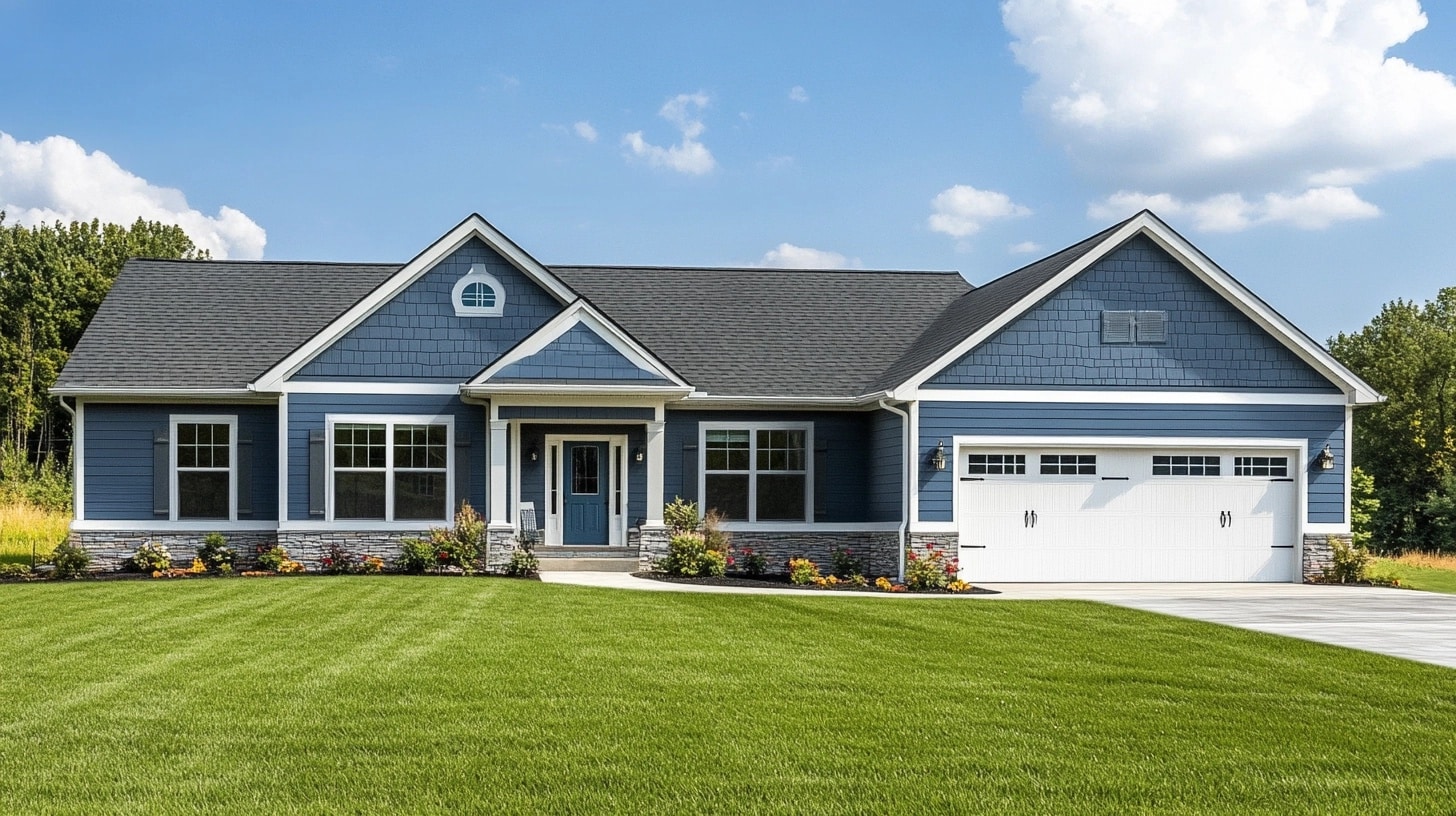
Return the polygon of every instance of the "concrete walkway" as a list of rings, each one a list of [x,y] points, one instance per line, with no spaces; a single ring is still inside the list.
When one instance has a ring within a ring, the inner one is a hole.
[[[966,601],[1079,599],[1088,600],[1307,640],[1456,668],[1456,596],[1387,588],[1284,584],[988,584],[983,586],[1000,592],[995,595],[935,595],[841,592],[790,589],[722,587],[676,584],[637,578],[625,573],[560,572],[543,574],[542,581],[598,587],[658,591],[879,598],[883,599],[952,602]]]

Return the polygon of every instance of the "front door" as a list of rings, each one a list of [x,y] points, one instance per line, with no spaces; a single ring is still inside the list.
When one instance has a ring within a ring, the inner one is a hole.
[[[608,496],[609,487],[606,468],[609,448],[607,442],[564,442],[565,473],[562,539],[564,545],[608,545]]]

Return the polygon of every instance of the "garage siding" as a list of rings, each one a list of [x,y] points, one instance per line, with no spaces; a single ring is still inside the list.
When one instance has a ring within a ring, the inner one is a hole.
[[[1307,439],[1311,458],[1328,443],[1335,457],[1334,470],[1305,469],[1308,480],[1308,523],[1345,523],[1344,471],[1346,466],[1344,405],[1177,405],[1155,404],[1075,404],[1075,392],[1068,392],[1068,403],[992,403],[925,401],[919,405],[919,462],[925,462],[939,440],[949,449],[954,436],[1059,436],[1261,438]],[[920,522],[953,521],[954,470],[934,471],[918,467]]]

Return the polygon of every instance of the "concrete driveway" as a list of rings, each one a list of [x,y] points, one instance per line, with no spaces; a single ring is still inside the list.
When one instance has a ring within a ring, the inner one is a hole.
[[[1279,584],[998,584],[986,586],[1003,592],[998,598],[1078,598],[1297,638],[1456,668],[1456,596],[1387,588]]]

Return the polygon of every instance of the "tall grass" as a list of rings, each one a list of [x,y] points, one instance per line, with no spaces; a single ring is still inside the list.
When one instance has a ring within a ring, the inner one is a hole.
[[[0,505],[0,563],[31,563],[33,557],[37,560],[48,558],[55,547],[67,538],[70,513],[49,510],[27,503],[11,501]]]
[[[1414,567],[1456,571],[1456,553],[1422,552],[1408,552],[1391,559],[1396,562]]]

